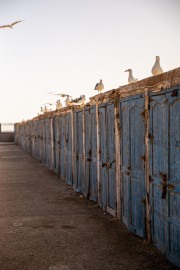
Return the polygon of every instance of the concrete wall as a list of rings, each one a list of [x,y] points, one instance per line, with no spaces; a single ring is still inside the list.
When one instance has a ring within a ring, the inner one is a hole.
[[[0,142],[14,142],[14,132],[1,132],[0,135]]]

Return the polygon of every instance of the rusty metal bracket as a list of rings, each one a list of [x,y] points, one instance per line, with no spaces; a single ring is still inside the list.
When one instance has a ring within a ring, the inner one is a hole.
[[[141,115],[144,119],[146,114],[146,112],[145,114],[145,110],[141,112]]]
[[[79,159],[79,155],[76,153],[74,154],[76,159]]]
[[[178,96],[178,90],[174,90],[171,95],[171,97],[175,97]]]
[[[159,173],[162,178],[163,182],[161,183],[162,191],[161,199],[166,199],[167,191],[167,174],[163,173],[164,172],[159,172]]]
[[[150,140],[151,145],[152,144],[154,139],[154,134],[153,136],[150,132],[149,135],[150,136],[148,136]]]
[[[111,165],[115,162],[115,158],[113,161],[109,163],[110,162],[106,162],[105,165],[107,169],[109,169],[113,166]]]

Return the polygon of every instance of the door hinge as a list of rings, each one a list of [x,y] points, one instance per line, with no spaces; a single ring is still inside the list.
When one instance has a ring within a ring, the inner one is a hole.
[[[149,97],[149,103],[153,101],[153,98],[151,97]]]
[[[141,159],[145,161],[146,160],[146,156],[144,154],[143,156],[142,154]]]
[[[141,111],[141,116],[145,118],[145,109],[142,113]]]
[[[152,144],[154,139],[154,135],[150,133],[149,132],[149,136],[148,136],[151,144]]]

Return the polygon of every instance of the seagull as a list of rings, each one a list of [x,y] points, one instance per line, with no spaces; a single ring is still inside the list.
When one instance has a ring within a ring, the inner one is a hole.
[[[85,95],[80,95],[80,98],[77,98],[73,100],[71,100],[72,105],[79,105],[77,104],[81,105],[79,104],[85,104],[86,100],[86,99]]]
[[[13,26],[18,23],[22,22],[22,20],[18,21],[16,21],[10,24],[6,25],[4,25],[0,26],[0,28],[9,28],[13,29]]]
[[[104,88],[104,86],[102,82],[102,80],[100,80],[100,82],[96,84],[94,90],[97,90],[99,95],[100,92],[101,94],[101,92]]]
[[[162,73],[163,73],[163,71],[160,65],[160,57],[158,56],[156,56],[156,60],[154,66],[153,66],[151,71],[153,75],[158,75]]]
[[[45,113],[49,112],[49,108],[48,110],[47,106],[45,106],[43,112]]]
[[[40,112],[43,113],[44,111],[43,107],[40,107]]]
[[[72,105],[71,102],[72,100],[70,96],[68,95],[63,94],[65,97],[66,95],[65,105],[68,106]]]
[[[56,110],[58,110],[62,108],[62,104],[59,99],[58,101],[57,99],[56,106]]]
[[[50,103],[45,103],[42,105],[45,105],[44,109],[43,110],[44,113],[46,113],[50,111],[51,111],[51,107],[50,109],[46,106],[46,104],[52,106],[54,104]]]
[[[138,79],[133,77],[132,73],[132,69],[127,69],[129,70],[125,70],[125,72],[129,72],[128,83],[133,83],[138,81]]]

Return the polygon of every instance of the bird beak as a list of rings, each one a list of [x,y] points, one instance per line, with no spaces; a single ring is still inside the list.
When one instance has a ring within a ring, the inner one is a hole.
[[[125,70],[125,72],[128,72],[128,70]]]

